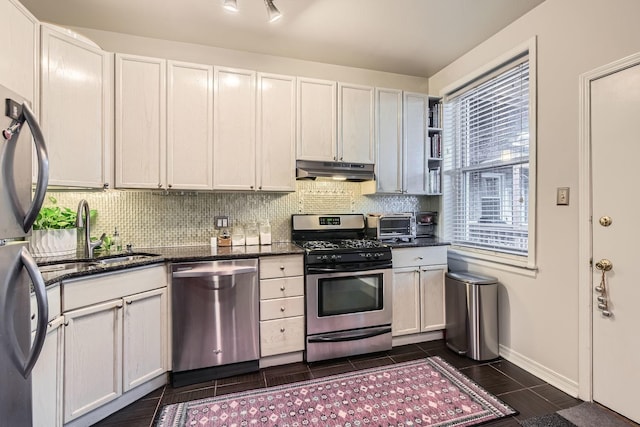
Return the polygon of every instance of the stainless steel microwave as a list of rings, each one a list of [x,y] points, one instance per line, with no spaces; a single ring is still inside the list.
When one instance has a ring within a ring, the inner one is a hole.
[[[382,241],[389,240],[395,240],[406,241],[413,240],[416,236],[416,223],[414,213],[394,213],[390,214],[367,214],[367,234],[370,236]]]

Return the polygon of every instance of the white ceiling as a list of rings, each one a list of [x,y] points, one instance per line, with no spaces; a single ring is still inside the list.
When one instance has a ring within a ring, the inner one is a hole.
[[[268,23],[264,0],[237,0],[240,12],[232,13],[223,9],[223,0],[20,0],[40,20],[68,26],[83,27],[219,47],[424,77],[429,77],[545,0],[273,0],[284,17],[274,23]]]

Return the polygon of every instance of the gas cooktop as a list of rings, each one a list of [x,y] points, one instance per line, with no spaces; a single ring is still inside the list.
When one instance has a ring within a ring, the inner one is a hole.
[[[387,246],[377,240],[357,239],[344,239],[340,240],[316,240],[295,242],[304,249],[309,250],[323,250],[346,249],[359,249],[380,248],[384,248]]]

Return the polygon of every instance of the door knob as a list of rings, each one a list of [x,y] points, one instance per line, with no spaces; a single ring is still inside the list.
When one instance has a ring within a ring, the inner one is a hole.
[[[608,216],[602,216],[599,220],[600,225],[607,227],[611,225],[612,223],[612,218]]]
[[[612,268],[612,262],[607,259],[601,259],[600,261],[596,262],[595,266],[597,267],[595,268],[601,271],[610,271]]]

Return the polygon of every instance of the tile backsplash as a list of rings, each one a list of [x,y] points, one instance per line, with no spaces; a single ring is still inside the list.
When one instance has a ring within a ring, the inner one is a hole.
[[[214,216],[228,215],[232,224],[267,218],[271,225],[273,242],[290,241],[290,218],[293,213],[349,213],[398,212],[424,210],[438,210],[438,197],[396,195],[361,195],[360,183],[344,182],[335,182],[296,181],[297,191],[290,193],[237,192],[233,193],[139,191],[129,190],[83,191],[49,191],[48,196],[56,197],[59,206],[75,209],[81,199],[86,199],[91,209],[98,212],[95,224],[92,229],[92,235],[97,236],[104,232],[111,235],[117,226],[124,245],[131,243],[134,247],[155,247],[208,245],[214,224]]]

